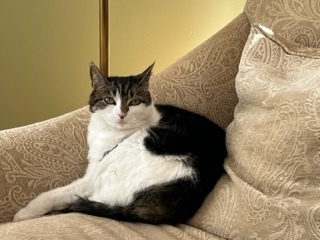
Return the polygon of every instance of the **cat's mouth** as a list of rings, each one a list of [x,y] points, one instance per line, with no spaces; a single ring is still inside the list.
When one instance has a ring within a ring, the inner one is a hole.
[[[126,124],[126,123],[127,122],[122,119],[118,119],[116,122],[116,124],[120,125],[121,126],[122,126]]]

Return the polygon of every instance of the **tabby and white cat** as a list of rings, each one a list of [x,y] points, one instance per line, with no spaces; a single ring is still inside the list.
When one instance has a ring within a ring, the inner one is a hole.
[[[70,212],[77,212],[120,220],[143,222],[155,224],[167,223],[174,224],[186,221],[193,216],[207,195],[212,189],[223,172],[223,161],[227,154],[225,144],[225,131],[217,125],[203,116],[169,105],[153,104],[149,89],[149,80],[153,64],[142,73],[134,76],[120,77],[107,77],[92,63],[90,67],[90,75],[93,89],[89,101],[91,116],[88,128],[89,162],[85,175],[81,178],[68,185],[42,193],[14,216],[14,221],[24,220],[37,217],[53,211]]]

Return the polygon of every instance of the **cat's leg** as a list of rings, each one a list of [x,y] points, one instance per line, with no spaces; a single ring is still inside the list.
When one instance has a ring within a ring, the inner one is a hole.
[[[26,207],[18,211],[15,215],[13,221],[19,221],[33,218],[38,217],[47,213],[54,210],[62,210],[68,204],[73,202],[80,197],[86,197],[92,194],[92,189],[89,185],[90,183],[86,177],[79,179],[68,185],[61,187],[45,192],[41,194],[30,202]]]

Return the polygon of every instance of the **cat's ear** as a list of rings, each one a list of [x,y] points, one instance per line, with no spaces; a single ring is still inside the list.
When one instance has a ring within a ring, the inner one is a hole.
[[[90,75],[92,88],[96,89],[101,86],[105,85],[105,79],[106,79],[104,75],[96,65],[92,62],[90,64]]]
[[[146,88],[147,89],[148,89],[150,76],[151,76],[153,67],[154,67],[155,62],[153,63],[142,73],[138,75],[139,81],[139,85]]]

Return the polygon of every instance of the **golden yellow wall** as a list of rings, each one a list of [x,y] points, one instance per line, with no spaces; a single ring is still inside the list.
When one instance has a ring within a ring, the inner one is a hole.
[[[10,128],[48,119],[86,105],[91,88],[88,73],[88,65],[92,60],[99,64],[99,0],[1,0],[0,9],[0,129]]]
[[[86,105],[88,96],[91,90],[88,73],[88,64],[92,60],[99,64],[99,33],[98,14],[99,0],[1,0],[0,10],[0,129],[20,126],[54,117]],[[141,71],[155,60],[154,73],[159,71],[211,36],[229,22],[241,12],[246,0],[109,0],[110,28],[110,74],[133,74]]]
[[[113,75],[126,74],[133,74],[141,71],[154,61],[157,61],[153,72],[157,72],[176,60],[219,30],[239,14],[243,11],[245,0],[133,0],[110,0],[109,14],[110,24],[110,56],[109,73]]]

